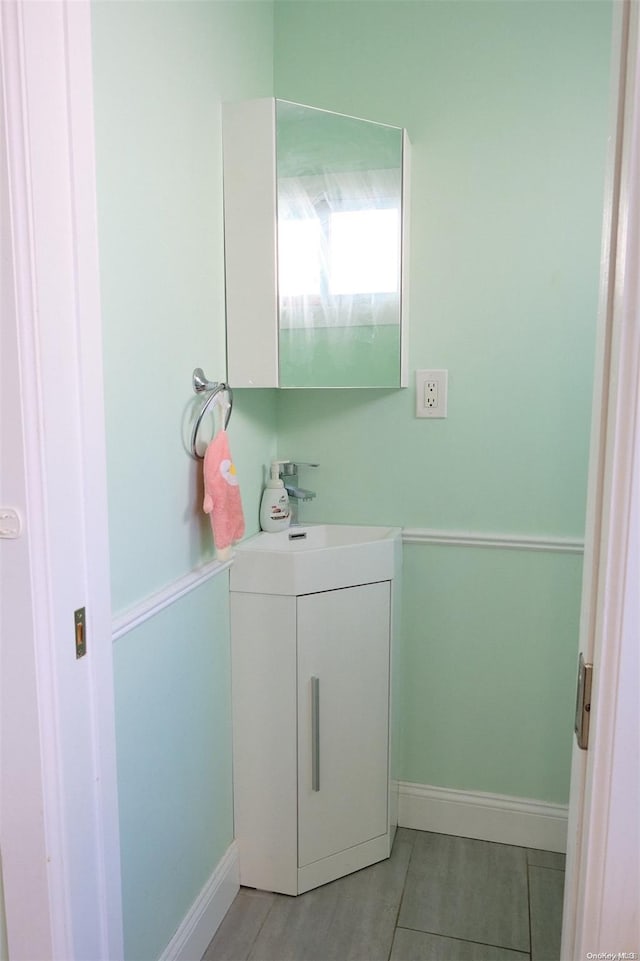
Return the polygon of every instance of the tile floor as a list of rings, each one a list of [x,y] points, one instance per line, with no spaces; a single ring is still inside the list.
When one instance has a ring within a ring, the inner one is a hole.
[[[400,828],[397,833],[391,858],[295,898],[242,887],[202,961],[559,961],[564,865],[564,855],[499,844]]]

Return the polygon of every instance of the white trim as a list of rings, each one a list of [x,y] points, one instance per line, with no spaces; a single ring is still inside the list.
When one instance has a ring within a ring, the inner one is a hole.
[[[233,841],[186,915],[177,931],[161,955],[158,961],[193,961],[202,957],[239,890],[239,872],[237,843]]]
[[[74,402],[78,418],[79,469],[83,495],[82,528],[85,585],[88,625],[92,631],[88,685],[92,735],[90,751],[95,763],[94,780],[96,871],[93,880],[101,925],[100,948],[111,961],[123,956],[120,838],[116,752],[112,646],[110,642],[111,611],[106,438],[105,426],[101,303],[99,266],[91,12],[91,3],[66,0],[62,5],[64,16],[69,124],[69,170],[71,215],[73,224],[73,256],[76,316],[75,329],[78,355]],[[76,952],[89,949],[89,934],[81,941],[76,933]],[[75,830],[75,811],[71,805],[71,830]],[[82,922],[89,929],[92,922],[91,916]],[[52,350],[56,349],[56,336],[52,338]]]
[[[409,287],[410,242],[411,180],[411,143],[406,129],[402,128],[402,135],[402,235],[401,246],[400,327],[400,388],[407,388],[409,384],[409,344],[410,310]]]
[[[398,823],[401,827],[478,839],[550,851],[565,852],[566,844],[568,806],[536,800],[443,788],[406,782],[399,782],[399,797]]]
[[[460,546],[473,546],[580,554],[583,550],[583,542],[577,539],[557,538],[541,538],[493,533],[457,532],[418,528],[404,528],[402,532],[402,543],[442,544]],[[133,607],[115,617],[112,624],[112,641],[116,641],[148,620],[203,583],[230,568],[232,560],[225,562],[213,561],[175,580],[158,592],[146,598]]]
[[[637,587],[640,550],[640,361],[640,45],[640,8],[636,2],[615,4],[613,64],[614,72],[614,101],[611,117],[609,172],[605,203],[597,373],[591,455],[587,530],[590,548],[584,583],[580,649],[593,664],[589,746],[586,753],[573,746],[569,848],[563,915],[562,957],[578,958],[638,951],[637,891],[640,880],[640,845],[638,813],[640,798],[639,746],[637,709],[639,608]]]
[[[158,592],[146,598],[135,606],[114,618],[112,625],[112,641],[116,641],[148,620],[184,596],[200,586],[210,579],[229,569],[232,563],[232,559],[225,562],[213,561],[177,579]]]
[[[10,249],[10,256],[2,265],[2,378],[4,390],[10,377],[17,405],[12,433],[6,432],[7,418],[3,411],[3,445],[10,454],[9,468],[2,476],[3,493],[12,484],[15,501],[24,518],[22,538],[12,545],[11,563],[25,595],[23,604],[15,591],[9,600],[2,581],[2,636],[22,638],[12,658],[8,656],[12,646],[3,643],[0,653],[2,764],[0,768],[0,836],[6,917],[10,931],[9,946],[12,955],[51,957],[70,945],[64,920],[66,889],[60,846],[51,826],[60,805],[45,765],[47,745],[42,744],[43,715],[52,718],[52,684],[45,685],[41,697],[37,698],[38,666],[48,651],[36,651],[41,637],[52,634],[46,600],[47,572],[43,548],[46,536],[43,502],[45,494],[33,480],[40,477],[43,458],[35,435],[38,412],[39,377],[33,378],[28,392],[22,389],[23,368],[35,362],[33,267],[29,233],[31,205],[22,44],[22,22],[16,5],[0,4],[0,94],[3,99],[3,124],[1,135],[2,246]],[[32,601],[35,591],[43,600],[36,606]],[[26,471],[31,463],[37,466],[32,475]],[[2,544],[4,565],[8,545]],[[26,899],[31,923],[23,906]]]
[[[402,534],[403,543],[414,543],[448,545],[471,547],[483,547],[577,554],[582,554],[584,549],[583,539],[546,536],[542,537],[516,534],[482,533],[467,531],[453,531],[418,528],[404,528]]]
[[[20,656],[22,670],[6,677],[3,651],[3,684],[11,684],[11,697],[2,702],[1,844],[10,957],[120,959],[123,955],[109,595],[100,313],[96,214],[90,8],[88,1],[52,0],[46,4],[0,3],[0,58],[5,111],[2,149],[7,154],[7,220],[15,302],[7,327],[16,328],[18,389],[15,401],[24,438],[22,509],[29,562],[15,595],[32,593],[33,603],[17,636],[21,642],[10,663],[14,669]],[[73,613],[79,606],[87,609],[87,654],[76,660]]]

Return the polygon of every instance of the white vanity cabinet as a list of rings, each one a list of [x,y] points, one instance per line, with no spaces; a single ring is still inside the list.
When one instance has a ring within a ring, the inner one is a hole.
[[[240,884],[296,895],[389,856],[395,825],[395,804],[390,792],[390,707],[394,578],[298,595],[255,593],[235,589],[232,568],[231,613],[235,836],[239,847]],[[242,569],[235,581],[242,583]]]

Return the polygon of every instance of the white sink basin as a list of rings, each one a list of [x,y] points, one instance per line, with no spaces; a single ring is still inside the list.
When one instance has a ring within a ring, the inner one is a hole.
[[[401,549],[401,528],[348,525],[331,525],[319,524],[293,527],[278,533],[261,533],[243,542],[237,547],[231,571],[231,591],[288,595],[298,595],[393,579],[398,553]]]

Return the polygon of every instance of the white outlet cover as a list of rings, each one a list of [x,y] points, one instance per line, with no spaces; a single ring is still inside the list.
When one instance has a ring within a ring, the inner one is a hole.
[[[431,369],[429,370],[416,370],[416,417],[423,418],[447,418],[448,387],[448,369]],[[431,393],[432,401],[428,404],[427,393]],[[428,390],[430,384],[434,385],[432,390]]]

